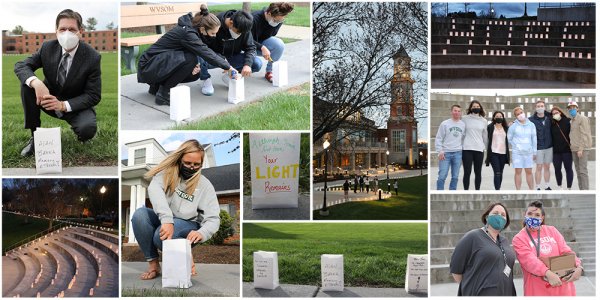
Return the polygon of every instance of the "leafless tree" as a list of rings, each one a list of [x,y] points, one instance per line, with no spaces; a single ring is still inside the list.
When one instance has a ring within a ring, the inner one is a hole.
[[[313,116],[315,120],[313,134],[314,141],[319,140],[323,135],[336,129],[351,116],[360,113],[364,114],[374,120],[377,125],[383,125],[387,119],[391,97],[390,81],[393,75],[393,62],[392,57],[402,46],[408,52],[412,60],[413,77],[416,81],[414,88],[416,110],[426,110],[427,38],[427,7],[425,3],[318,3],[313,3],[313,49],[314,79],[313,98],[333,104],[340,109],[321,109],[315,105]]]

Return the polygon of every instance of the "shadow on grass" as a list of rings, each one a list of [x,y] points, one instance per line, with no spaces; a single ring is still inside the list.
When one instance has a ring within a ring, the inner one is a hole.
[[[243,225],[244,235],[244,239],[251,238],[255,238],[259,239],[263,238],[274,239],[295,239],[299,236],[295,234],[286,233],[262,226],[261,224],[251,223],[244,223]]]

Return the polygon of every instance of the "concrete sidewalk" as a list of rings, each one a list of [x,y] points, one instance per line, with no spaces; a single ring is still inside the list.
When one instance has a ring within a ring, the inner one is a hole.
[[[312,38],[312,31],[310,27],[295,26],[283,24],[279,30],[277,34],[277,37],[281,37],[288,38],[304,40],[302,39],[308,39]]]
[[[501,187],[501,191],[512,190],[516,190],[514,180],[514,176],[515,172],[513,167],[509,165],[506,165],[503,174],[503,179]],[[493,179],[493,171],[491,165],[487,168],[484,163],[482,170],[482,177],[481,190],[495,190]],[[588,172],[589,176],[590,190],[595,190],[596,186],[596,170],[595,161],[588,161]],[[431,177],[429,175],[430,189],[433,193],[436,189],[436,185],[439,169],[438,167],[430,167],[430,171]],[[549,192],[553,193],[560,192],[556,183],[556,178],[554,172],[554,168],[552,164],[550,164],[550,187],[553,191],[539,191],[542,192]],[[574,178],[572,186],[572,190],[579,190],[577,176],[573,166]],[[463,186],[462,182],[463,176],[463,169],[461,165],[459,176],[458,190],[463,190]],[[528,186],[526,182],[524,170],[522,176],[521,190],[528,190]],[[567,193],[566,180],[566,176],[563,167],[563,181],[562,186],[564,190],[563,192]],[[471,176],[470,190],[474,190],[474,174],[472,171]],[[445,183],[445,189],[447,190],[450,182],[450,171]],[[535,189],[535,167],[533,168],[534,184]]]
[[[243,196],[243,210],[244,211],[243,218],[244,221],[261,220],[310,220],[310,195],[298,194],[298,208],[284,208],[262,209],[252,209],[252,201],[251,196]]]
[[[117,176],[119,175],[117,166],[110,166],[106,167],[101,166],[97,167],[72,167],[62,168],[62,173],[49,174],[39,175],[36,174],[36,168],[2,168],[2,176],[50,176],[48,177],[57,176],[70,176],[74,175],[79,176]]]
[[[306,285],[298,285],[282,284],[277,288],[273,290],[261,289],[255,289],[252,282],[243,282],[243,297],[247,297],[251,298],[256,297],[264,297],[268,298],[283,297],[308,298],[317,297],[394,297],[426,297],[426,295],[418,294],[407,294],[404,288],[376,288],[354,287],[345,287],[343,292],[322,292],[318,286]]]
[[[289,85],[284,87],[275,87],[264,79],[266,64],[263,59],[263,66],[261,71],[252,74],[251,78],[245,78],[245,101],[237,105],[228,103],[227,98],[228,87],[222,81],[222,70],[217,68],[209,70],[215,91],[213,96],[204,96],[201,92],[202,81],[198,81],[184,84],[191,88],[191,118],[183,121],[183,125],[190,121],[195,121],[236,109],[243,105],[248,104],[272,94],[310,81],[311,66],[310,61],[311,53],[310,38],[287,44],[282,60],[288,62],[288,71]],[[121,76],[121,130],[133,130],[167,129],[176,126],[175,122],[170,120],[170,106],[156,106],[153,96],[147,93],[149,85],[138,83],[136,74]],[[232,130],[243,128],[227,128]]]
[[[425,177],[428,173],[428,169],[422,169],[408,170],[404,169],[397,171],[390,171],[389,174],[391,180],[419,176],[421,176],[421,171]],[[385,182],[386,178],[387,178],[386,173],[381,173],[373,174],[369,173],[369,180],[373,180],[377,175],[380,182]],[[345,180],[335,180],[333,181],[328,181],[328,187],[342,186]],[[324,182],[319,182],[317,183],[313,183],[313,189],[318,190],[324,187]],[[352,184],[354,179],[350,180]]]
[[[458,79],[431,79],[431,89],[491,89],[495,88],[504,89],[508,89],[515,88],[520,89],[543,88],[550,88],[554,89],[558,88],[573,89],[594,89],[596,84],[587,84],[571,82],[557,81],[528,80],[522,79],[493,79],[471,78],[460,78]],[[485,68],[483,64],[481,68]]]
[[[358,189],[356,195],[353,190],[350,190],[348,196],[348,200],[345,199],[343,191],[327,191],[327,207],[329,207],[340,204],[348,202],[356,202],[371,201],[375,201],[379,199],[379,195],[372,192],[366,193],[366,191],[361,193]],[[323,191],[314,191],[313,196],[313,210],[321,209],[323,206]],[[382,199],[386,199],[392,196],[385,191],[382,191]],[[392,188],[392,195],[394,192]]]
[[[191,296],[236,297],[240,295],[239,287],[240,277],[240,264],[196,264],[196,268],[198,275],[192,276],[192,280],[193,286],[185,291]],[[159,276],[152,280],[141,280],[139,275],[147,270],[148,263],[144,262],[121,262],[121,289],[126,290],[134,289],[163,290],[161,277]],[[175,291],[178,289],[163,289],[166,291]]]
[[[583,276],[578,280],[574,282],[577,296],[596,296],[596,291],[595,287],[596,285],[596,277],[587,277]],[[431,284],[430,289],[431,296],[456,296],[458,291],[458,283],[447,283],[443,284]],[[515,278],[514,281],[515,287],[517,292],[517,296],[523,296],[523,278]]]

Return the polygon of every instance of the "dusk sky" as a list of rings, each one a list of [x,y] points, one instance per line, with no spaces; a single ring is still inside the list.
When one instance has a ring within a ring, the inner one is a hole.
[[[524,2],[502,3],[496,2],[498,3],[492,3],[493,8],[497,16],[503,15],[508,18],[519,17],[523,15],[524,9]],[[469,2],[468,10],[478,13],[478,15],[480,11],[489,12],[490,2]],[[464,2],[456,2],[454,3],[448,3],[448,9],[449,13],[456,12],[464,12]],[[537,16],[537,10],[540,3],[527,3],[527,10],[528,16]],[[446,6],[445,3],[436,3],[432,6],[445,11]],[[441,12],[437,10],[433,12],[439,13]],[[562,3],[568,5],[573,3]],[[558,3],[554,3],[552,4],[558,5]]]

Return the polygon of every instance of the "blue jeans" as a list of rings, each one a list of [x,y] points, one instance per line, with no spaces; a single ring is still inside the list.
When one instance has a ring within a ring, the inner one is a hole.
[[[245,53],[240,53],[230,56],[226,56],[225,58],[233,68],[240,72],[244,66],[245,62]],[[206,80],[212,76],[208,73],[209,68],[210,69],[218,68],[210,64],[200,57],[198,57],[198,62],[201,67],[200,76],[200,80]],[[251,67],[252,73],[258,72],[262,67],[262,62],[258,56],[254,56],[252,65]]]
[[[453,152],[445,152],[445,160],[439,161],[439,169],[437,183],[437,190],[444,190],[445,183],[448,173],[449,169],[451,169],[451,179],[449,189],[452,190],[456,190],[459,177],[459,173],[462,160],[462,151],[457,151]]]
[[[282,56],[285,48],[285,44],[282,40],[278,38],[273,36],[263,41],[262,43],[270,52],[271,58],[274,62],[279,60]],[[266,72],[272,72],[272,62],[268,62],[266,68]],[[257,57],[261,57],[262,53],[261,49],[257,49]]]
[[[160,231],[161,223],[156,213],[152,209],[145,207],[141,207],[134,212],[131,221],[134,234],[143,253],[147,261],[151,261],[158,258],[158,250],[162,250],[162,241],[160,238]],[[191,230],[198,230],[200,227],[197,222],[176,218],[174,218],[174,230],[173,239],[181,238],[185,239]]]

